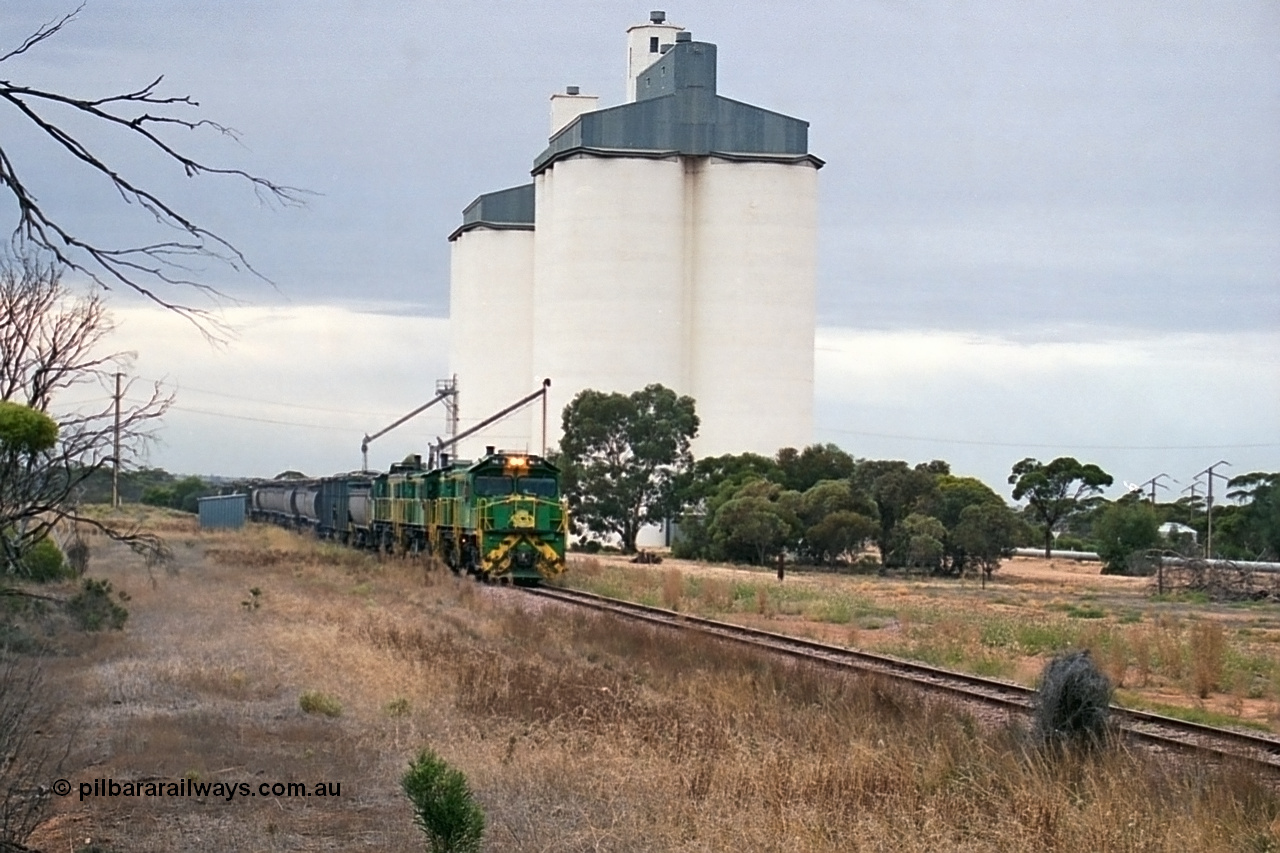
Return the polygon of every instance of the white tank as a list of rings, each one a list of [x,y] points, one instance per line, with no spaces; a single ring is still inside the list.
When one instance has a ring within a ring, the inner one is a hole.
[[[254,508],[259,511],[279,514],[289,516],[293,515],[293,508],[291,504],[293,485],[283,485],[271,484],[257,487],[254,491]]]
[[[691,253],[694,280],[690,348],[690,387],[703,425],[693,451],[697,457],[751,451],[770,456],[783,446],[803,447],[812,441],[813,405],[814,288],[816,274],[817,169],[808,163],[739,162],[713,157],[700,160],[689,178],[696,195],[691,233],[696,245]]]
[[[530,230],[498,229],[481,226],[459,234],[451,244],[450,371],[458,377],[459,429],[463,431],[537,388],[530,368],[533,341],[532,298],[534,232]],[[450,453],[461,458],[478,458],[486,444],[513,449],[531,447],[528,417],[516,414],[460,442]]]
[[[369,491],[365,490],[357,493],[353,491],[348,500],[348,510],[352,524],[361,527],[369,527],[373,517],[373,498]]]
[[[534,259],[533,378],[551,377],[549,442],[557,442],[562,409],[582,388],[629,393],[654,382],[678,389],[685,387],[684,245],[683,166],[678,158],[601,157],[581,156],[556,162],[535,178],[537,236]],[[540,427],[541,411],[536,406],[531,422]]]
[[[295,515],[309,521],[314,522],[318,520],[316,512],[316,500],[319,488],[317,484],[308,484],[298,486],[292,491],[291,506]]]

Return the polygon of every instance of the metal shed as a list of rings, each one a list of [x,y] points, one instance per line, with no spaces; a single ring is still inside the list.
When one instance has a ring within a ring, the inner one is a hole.
[[[198,511],[200,528],[205,529],[239,528],[244,526],[246,515],[246,494],[234,494],[233,495],[202,497],[198,499]]]

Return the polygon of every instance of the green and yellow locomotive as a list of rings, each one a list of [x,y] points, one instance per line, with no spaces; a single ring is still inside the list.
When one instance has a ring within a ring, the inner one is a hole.
[[[419,456],[411,456],[385,473],[356,473],[314,480],[302,479],[263,482],[254,487],[250,505],[253,519],[313,529],[317,535],[361,548],[373,548],[395,553],[435,555],[457,573],[466,572],[482,579],[534,583],[563,573],[568,524],[567,508],[561,498],[559,469],[539,456],[489,449],[480,461],[451,461],[436,467],[425,466]]]
[[[456,571],[469,571],[485,579],[509,578],[517,582],[534,582],[559,575],[563,571],[568,522],[567,509],[561,500],[559,470],[540,457],[514,453],[490,453],[473,464],[462,463],[430,472],[427,476],[435,516],[430,527],[430,550]]]

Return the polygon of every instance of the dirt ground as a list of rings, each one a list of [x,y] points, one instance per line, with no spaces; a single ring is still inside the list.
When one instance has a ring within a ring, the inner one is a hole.
[[[171,519],[162,531],[174,547],[173,564],[149,572],[129,551],[99,538],[93,540],[90,574],[108,578],[129,596],[127,630],[86,639],[47,665],[47,678],[75,703],[68,711],[80,730],[66,775],[73,793],[58,800],[56,816],[40,830],[31,845],[45,851],[306,850],[413,849],[421,843],[397,784],[412,746],[425,740],[423,728],[436,722],[429,714],[388,714],[386,706],[400,698],[420,707],[432,681],[411,663],[391,667],[352,640],[371,627],[371,614],[386,606],[405,619],[433,593],[421,581],[335,559],[333,566],[290,556],[290,534],[266,528],[248,550],[237,535],[197,534],[193,520]],[[106,779],[246,783],[248,795],[79,797],[82,784]],[[285,800],[256,794],[261,783],[292,782],[340,784],[336,797]],[[343,711],[336,717],[302,712],[299,697],[308,690],[339,698]]]
[[[125,631],[56,637],[58,653],[44,659],[46,676],[77,736],[61,773],[71,789],[30,842],[44,853],[112,853],[189,850],[291,851],[424,849],[399,781],[410,759],[425,745],[465,772],[487,810],[486,851],[1003,850],[1050,844],[1056,849],[1184,849],[1184,837],[1202,849],[1233,850],[1242,832],[1275,836],[1268,815],[1253,809],[1253,783],[1156,782],[1137,804],[1129,792],[1158,772],[1124,754],[1094,769],[1075,769],[1069,786],[1053,767],[1028,762],[998,739],[987,743],[966,715],[881,686],[864,689],[762,663],[620,629],[600,618],[569,614],[552,620],[518,590],[484,587],[408,560],[379,560],[265,526],[236,533],[198,532],[190,517],[147,517],[174,547],[172,566],[148,570],[125,548],[94,538],[89,571],[128,593]],[[849,644],[927,654],[923,634],[963,649],[958,666],[986,660],[982,637],[993,626],[1041,620],[1073,639],[1075,630],[1156,631],[1172,642],[1208,610],[1260,631],[1248,620],[1278,616],[1273,608],[1238,610],[1150,600],[1142,580],[1100,577],[1090,565],[1013,561],[983,590],[977,583],[791,572],[781,584],[767,571],[669,561],[653,568],[615,560],[573,560],[570,579],[628,584],[637,597],[661,598],[666,583],[679,606]],[[104,796],[91,793],[109,782],[180,784],[177,795]],[[325,797],[270,796],[272,784],[327,785]],[[1004,674],[1033,677],[1032,656],[998,646],[1015,668]],[[1187,700],[1179,680],[1151,666],[1150,684]],[[1086,600],[1106,615],[1078,620],[1061,609]],[[196,784],[234,786],[236,795],[191,793]],[[1012,805],[988,814],[983,807],[993,796]]]

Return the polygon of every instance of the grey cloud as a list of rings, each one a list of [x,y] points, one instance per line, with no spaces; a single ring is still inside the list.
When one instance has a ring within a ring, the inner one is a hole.
[[[1188,323],[1220,329],[1276,327],[1280,232],[1280,8],[1267,0],[1233,3],[963,2],[940,5],[890,2],[769,4],[716,1],[667,9],[670,18],[719,45],[721,91],[811,121],[811,149],[829,162],[821,174],[820,303],[823,322],[991,328],[1045,317],[1181,329]],[[447,310],[448,235],[475,194],[523,181],[545,138],[547,95],[572,82],[614,104],[622,97],[622,34],[649,9],[579,1],[556,3],[264,2],[170,3],[159,0],[91,0],[76,24],[21,64],[38,80],[100,95],[166,74],[168,91],[196,95],[204,114],[240,129],[243,142],[181,137],[204,155],[319,192],[305,211],[262,211],[240,186],[146,174],[195,217],[227,234],[293,300],[347,299],[364,294]],[[115,235],[122,219],[117,200],[61,178],[53,165],[47,197],[71,201],[84,221]],[[0,8],[0,33],[21,33],[67,9],[60,0],[38,0]],[[270,289],[211,268],[214,283],[260,302],[278,299]]]

